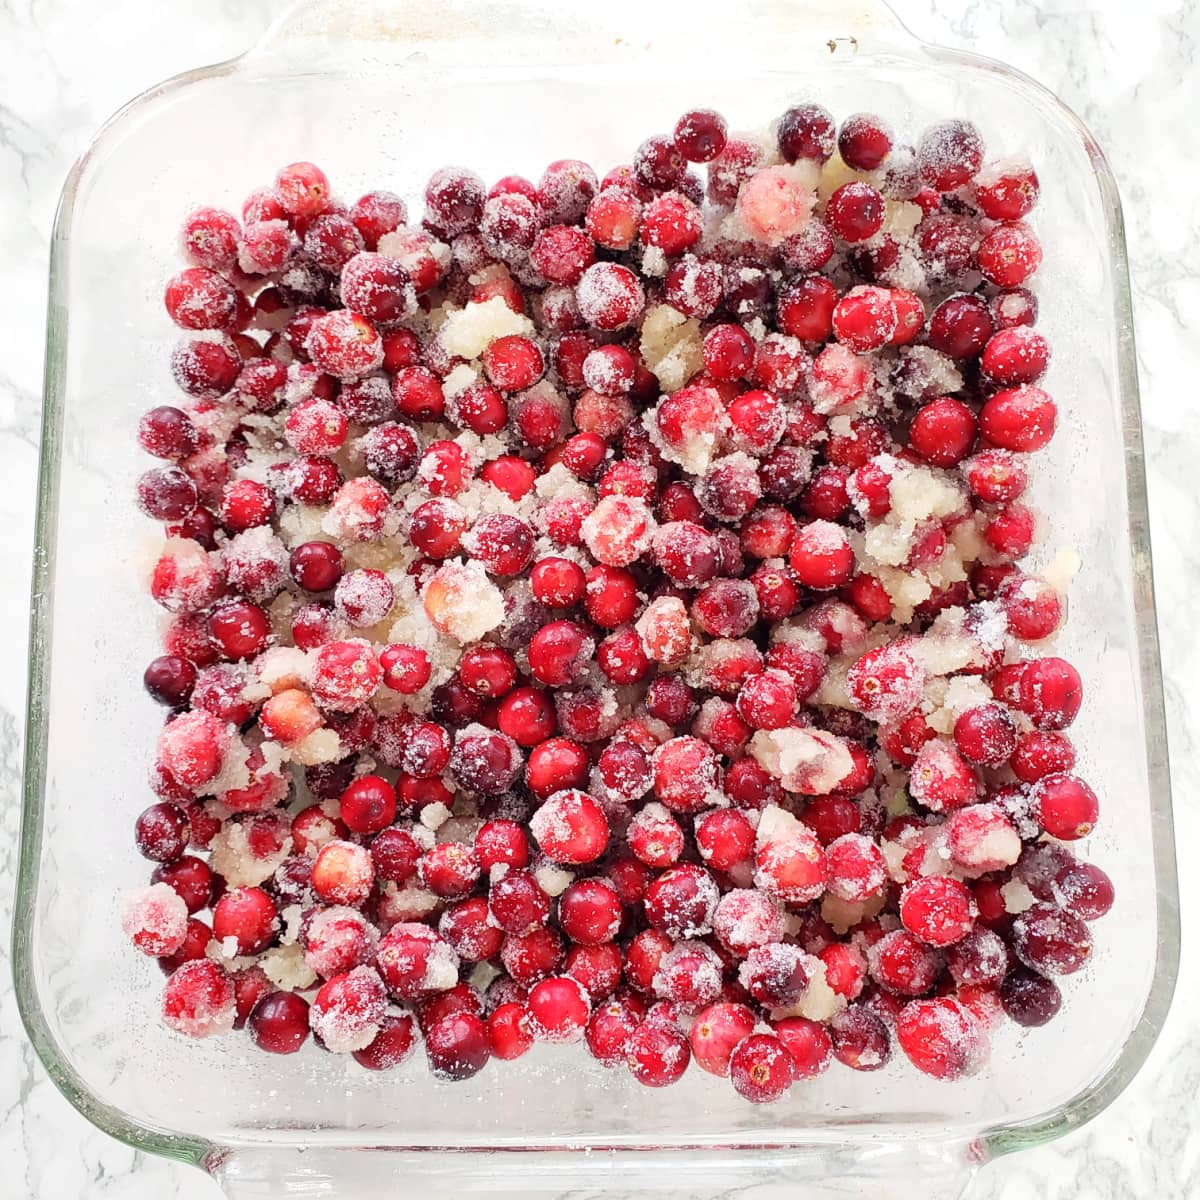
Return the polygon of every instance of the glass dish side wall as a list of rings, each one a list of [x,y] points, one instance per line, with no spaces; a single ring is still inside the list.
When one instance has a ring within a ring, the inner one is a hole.
[[[601,63],[555,51],[538,65],[502,66],[436,45],[390,47],[385,62],[363,62],[352,50],[253,58],[157,91],[108,128],[74,182],[56,235],[38,581],[18,945],[19,994],[33,1036],[56,1079],[98,1124],[150,1148],[196,1158],[212,1146],[503,1147],[773,1145],[928,1137],[962,1142],[1000,1130],[1041,1137],[1111,1097],[1148,1051],[1170,995],[1176,938],[1169,813],[1124,264],[1115,197],[1094,149],[1050,98],[1006,72],[917,48],[804,62],[804,70],[733,57],[701,82],[688,55],[653,48]],[[1046,385],[1060,403],[1064,431],[1043,457],[1034,500],[1055,519],[1046,557],[1065,544],[1083,556],[1062,651],[1080,667],[1089,691],[1077,731],[1083,772],[1100,786],[1105,810],[1089,851],[1115,878],[1119,905],[1099,927],[1093,968],[1067,987],[1071,1026],[1017,1038],[1011,1026],[998,1037],[991,1067],[972,1080],[944,1086],[897,1066],[876,1076],[836,1070],[769,1109],[756,1109],[695,1071],[668,1093],[651,1093],[568,1052],[541,1051],[454,1087],[432,1083],[418,1061],[397,1076],[374,1077],[312,1048],[291,1060],[266,1060],[241,1039],[203,1046],[178,1040],[157,1025],[158,967],[129,953],[117,935],[116,897],[145,878],[128,833],[146,798],[145,774],[156,732],[155,712],[140,690],[139,666],[157,651],[157,623],[143,584],[153,531],[139,522],[127,497],[142,463],[132,436],[139,413],[170,395],[166,361],[175,336],[161,309],[161,283],[175,267],[177,219],[195,201],[232,204],[281,164],[305,156],[321,163],[345,196],[382,183],[411,197],[429,170],[449,157],[492,177],[513,171],[536,175],[547,161],[570,152],[607,169],[691,101],[719,107],[736,127],[755,127],[801,97],[818,97],[839,115],[874,108],[905,130],[953,112],[977,121],[994,152],[1028,151],[1045,184],[1036,222],[1049,252],[1039,281],[1044,327],[1057,353]]]

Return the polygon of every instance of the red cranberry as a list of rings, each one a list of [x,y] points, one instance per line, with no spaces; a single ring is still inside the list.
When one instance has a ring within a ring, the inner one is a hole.
[[[691,1057],[688,1039],[677,1027],[661,1021],[646,1020],[634,1031],[629,1040],[626,1058],[631,1074],[642,1086],[653,1087],[669,1086],[683,1076]]]
[[[783,115],[777,127],[777,139],[780,152],[786,161],[794,162],[798,159],[808,159],[822,163],[831,156],[836,144],[836,126],[831,114],[825,109],[815,103],[808,103],[788,109]]]
[[[456,1013],[442,1019],[425,1030],[425,1045],[431,1072],[439,1079],[452,1080],[464,1080],[477,1074],[486,1064],[491,1054],[487,1026],[481,1018],[467,1013]]]

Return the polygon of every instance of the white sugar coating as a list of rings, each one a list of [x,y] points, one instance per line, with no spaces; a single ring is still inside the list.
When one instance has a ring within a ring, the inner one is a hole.
[[[529,318],[514,312],[502,297],[497,296],[483,302],[470,302],[460,310],[448,312],[438,331],[438,340],[448,354],[469,360],[478,358],[493,341],[506,336],[519,335],[531,338],[535,336],[536,330]]]
[[[667,257],[660,247],[646,245],[643,250],[641,264],[642,274],[653,277],[661,277],[666,275],[669,265]]]
[[[1011,914],[1018,914],[1027,910],[1037,904],[1037,898],[1023,881],[1017,878],[1013,878],[1001,887],[1000,891],[1006,911]]]
[[[419,816],[420,823],[426,828],[435,832],[450,819],[452,814],[450,808],[442,802],[433,802],[422,807]]]
[[[662,596],[649,604],[635,623],[634,627],[640,638],[644,649],[648,651],[652,643],[657,649],[652,657],[664,664],[676,663],[687,657],[693,642],[686,606],[677,596]]]
[[[542,891],[552,898],[561,896],[574,880],[575,874],[559,865],[546,861],[538,864],[532,872],[535,879]]]
[[[814,629],[794,617],[780,622],[771,629],[769,640],[771,644],[785,643],[797,646],[815,653],[824,654],[826,650],[824,638]]]
[[[972,708],[992,701],[992,693],[990,687],[979,675],[959,675],[949,679],[943,704],[955,717]]]
[[[665,395],[681,389],[703,366],[702,337],[698,320],[686,316],[670,305],[661,304],[648,307],[641,328],[639,347],[644,364],[658,379]],[[685,463],[685,469],[696,471]]]
[[[797,539],[808,552],[822,555],[837,553],[847,546],[846,529],[833,522],[821,519],[812,521],[801,527]]]
[[[827,891],[822,898],[820,912],[823,919],[840,935],[845,935],[850,929],[861,921],[875,916],[882,910],[888,900],[885,894],[875,894],[865,900],[857,901],[844,900]]]
[[[919,205],[910,201],[889,199],[885,201],[884,222],[880,232],[889,234],[901,242],[911,238],[923,217],[924,213]]]
[[[224,877],[229,888],[257,886],[267,880],[290,854],[292,849],[292,840],[290,836],[284,838],[280,847],[275,853],[260,858],[251,849],[244,823],[226,822],[210,842],[212,870]]]
[[[894,882],[901,883],[907,882],[909,878],[908,873],[904,866],[904,861],[909,849],[902,842],[883,839],[878,843],[886,864],[889,878]]]
[[[557,462],[535,480],[534,491],[541,500],[549,500],[559,498],[578,498],[591,502],[594,498],[594,490],[580,480],[562,462]]]
[[[298,941],[304,912],[303,907],[297,903],[285,907],[280,912],[282,931],[280,935],[280,942],[284,945],[289,945]]]
[[[441,902],[436,894],[423,887],[415,880],[411,880],[401,886],[389,883],[383,888],[383,898],[389,923],[393,924],[402,921],[420,921],[439,909]]]
[[[258,683],[269,688],[272,692],[295,686],[304,686],[311,678],[312,654],[293,646],[274,646],[265,651],[254,660],[252,669]]]
[[[861,172],[846,164],[837,150],[820,166],[820,174],[815,186],[822,205],[837,188],[851,182],[870,180],[873,173]]]
[[[789,1008],[773,1010],[771,1014],[773,1021],[790,1016],[798,1016],[822,1023],[827,1023],[847,1006],[848,1001],[829,986],[824,962],[815,956],[804,955],[802,962],[809,979],[808,985],[797,1003]]]
[[[755,847],[756,851],[768,845],[786,841],[795,836],[803,823],[794,814],[776,805],[770,805],[761,811],[756,834]]]
[[[126,893],[121,905],[121,926],[124,933],[145,953],[155,956],[171,955],[182,945],[186,935],[188,918],[187,906],[176,890],[166,883],[158,883]]]
[[[426,960],[426,967],[420,982],[421,991],[444,991],[453,987],[458,983],[460,961],[458,955],[449,944],[439,938],[431,943]]]
[[[481,564],[473,560],[464,565],[460,560],[452,560],[439,568],[425,588],[424,597],[425,613],[437,628],[461,644],[477,641],[504,621],[505,614],[504,598],[497,586],[490,580]]]
[[[346,756],[347,751],[342,745],[335,730],[322,728],[313,731],[289,748],[291,760],[303,766],[314,766],[339,761]]]
[[[292,942],[287,944],[271,948],[259,957],[258,964],[276,987],[285,991],[300,991],[305,990],[317,982],[318,976],[306,963],[303,949],[298,942]]]
[[[787,727],[782,729],[756,731],[747,748],[749,754],[788,790],[811,795],[825,794],[833,790],[854,768],[854,760],[844,742],[836,736],[821,730]],[[759,840],[763,839],[763,825],[760,820]]]
[[[1007,175],[1023,175],[1032,173],[1033,169],[1028,156],[1023,153],[1010,153],[984,164],[973,179],[974,188],[991,187]]]
[[[1041,578],[1061,595],[1066,593],[1072,580],[1082,567],[1082,559],[1078,551],[1073,547],[1064,547],[1059,549],[1054,558],[1041,570]]]
[[[221,770],[216,777],[196,789],[197,795],[218,795],[228,790],[246,787],[250,782],[251,778],[247,763],[250,752],[249,746],[238,736],[234,735],[235,727],[229,726],[231,735],[222,762]]]
[[[331,539],[324,526],[329,509],[325,506],[311,506],[300,504],[290,504],[281,510],[278,521],[279,531],[286,546],[293,549],[298,545],[311,541],[330,541]]]
[[[458,842],[470,847],[474,842],[475,836],[484,823],[482,818],[474,816],[463,816],[455,815],[441,825],[436,832],[437,843],[452,842]]]
[[[479,995],[484,995],[492,982],[501,975],[501,970],[489,961],[483,961],[475,964],[471,970],[467,980],[472,989]]]

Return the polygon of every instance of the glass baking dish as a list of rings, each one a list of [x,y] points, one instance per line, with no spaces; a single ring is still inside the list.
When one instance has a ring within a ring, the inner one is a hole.
[[[1170,799],[1127,269],[1118,194],[1101,152],[1075,117],[1039,85],[998,63],[918,42],[878,3],[761,2],[720,23],[683,6],[610,2],[575,17],[549,0],[501,6],[481,0],[450,5],[301,2],[246,56],[170,80],[127,106],[102,131],[66,182],[52,246],[43,444],[33,599],[24,822],[14,940],[17,993],[29,1034],[53,1080],[88,1119],[131,1145],[208,1168],[232,1196],[382,1196],[408,1185],[421,1194],[458,1190],[670,1189],[700,1195],[777,1177],[807,1195],[960,1194],[988,1158],[1063,1134],[1110,1104],[1143,1062],[1163,1022],[1175,980],[1179,934]],[[1044,328],[1056,350],[1047,386],[1060,403],[1064,430],[1041,459],[1033,501],[1053,518],[1044,558],[1065,545],[1082,556],[1061,651],[1080,667],[1089,692],[1076,732],[1083,773],[1102,791],[1103,817],[1088,850],[1114,877],[1119,903],[1099,926],[1092,968],[1068,984],[1065,1016],[1043,1031],[1001,1030],[988,1068],[965,1082],[937,1083],[896,1062],[876,1075],[836,1069],[761,1109],[696,1071],[663,1093],[551,1047],[457,1085],[435,1083],[420,1062],[378,1077],[312,1047],[286,1060],[251,1052],[248,1038],[193,1044],[157,1024],[158,968],[121,944],[116,898],[146,874],[129,838],[156,732],[138,666],[157,653],[157,625],[140,576],[142,528],[129,499],[141,463],[133,434],[139,413],[161,400],[174,333],[161,310],[161,283],[175,267],[177,220],[196,201],[232,204],[286,161],[316,160],[347,196],[381,184],[411,196],[431,169],[446,161],[468,163],[485,175],[533,174],[561,155],[588,157],[602,172],[693,103],[715,106],[737,127],[756,127],[805,96],[835,111],[879,110],[903,131],[952,114],[975,120],[994,152],[1027,151],[1044,182],[1036,223],[1048,255],[1038,278]]]

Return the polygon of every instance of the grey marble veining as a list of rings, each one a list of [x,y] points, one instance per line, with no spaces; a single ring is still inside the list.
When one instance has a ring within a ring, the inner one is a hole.
[[[1200,770],[1195,759],[1200,732],[1200,649],[1193,634],[1200,561],[1196,548],[1200,522],[1196,464],[1200,449],[1200,406],[1194,398],[1200,363],[1200,128],[1195,120],[1200,12],[1196,0],[894,0],[899,15],[920,36],[1008,61],[1055,90],[1087,122],[1108,155],[1123,192],[1133,278],[1160,621],[1167,688],[1185,922],[1200,914],[1200,878],[1185,859],[1200,837]],[[24,704],[24,649],[38,429],[48,237],[57,195],[67,169],[103,118],[137,91],[174,72],[236,54],[286,5],[280,0],[104,0],[0,0],[0,549],[0,915],[6,928],[15,871],[20,735]],[[978,1200],[1187,1200],[1200,1196],[1200,1118],[1200,1018],[1190,1001],[1198,982],[1196,962],[1186,943],[1175,1009],[1145,1069],[1113,1107],[1075,1135],[985,1168],[970,1195]],[[8,979],[7,938],[0,940],[0,1161],[11,1200],[215,1200],[217,1187],[195,1171],[137,1154],[97,1132],[72,1110],[51,1085],[24,1039]],[[743,1195],[783,1196],[785,1191],[766,1185]]]

